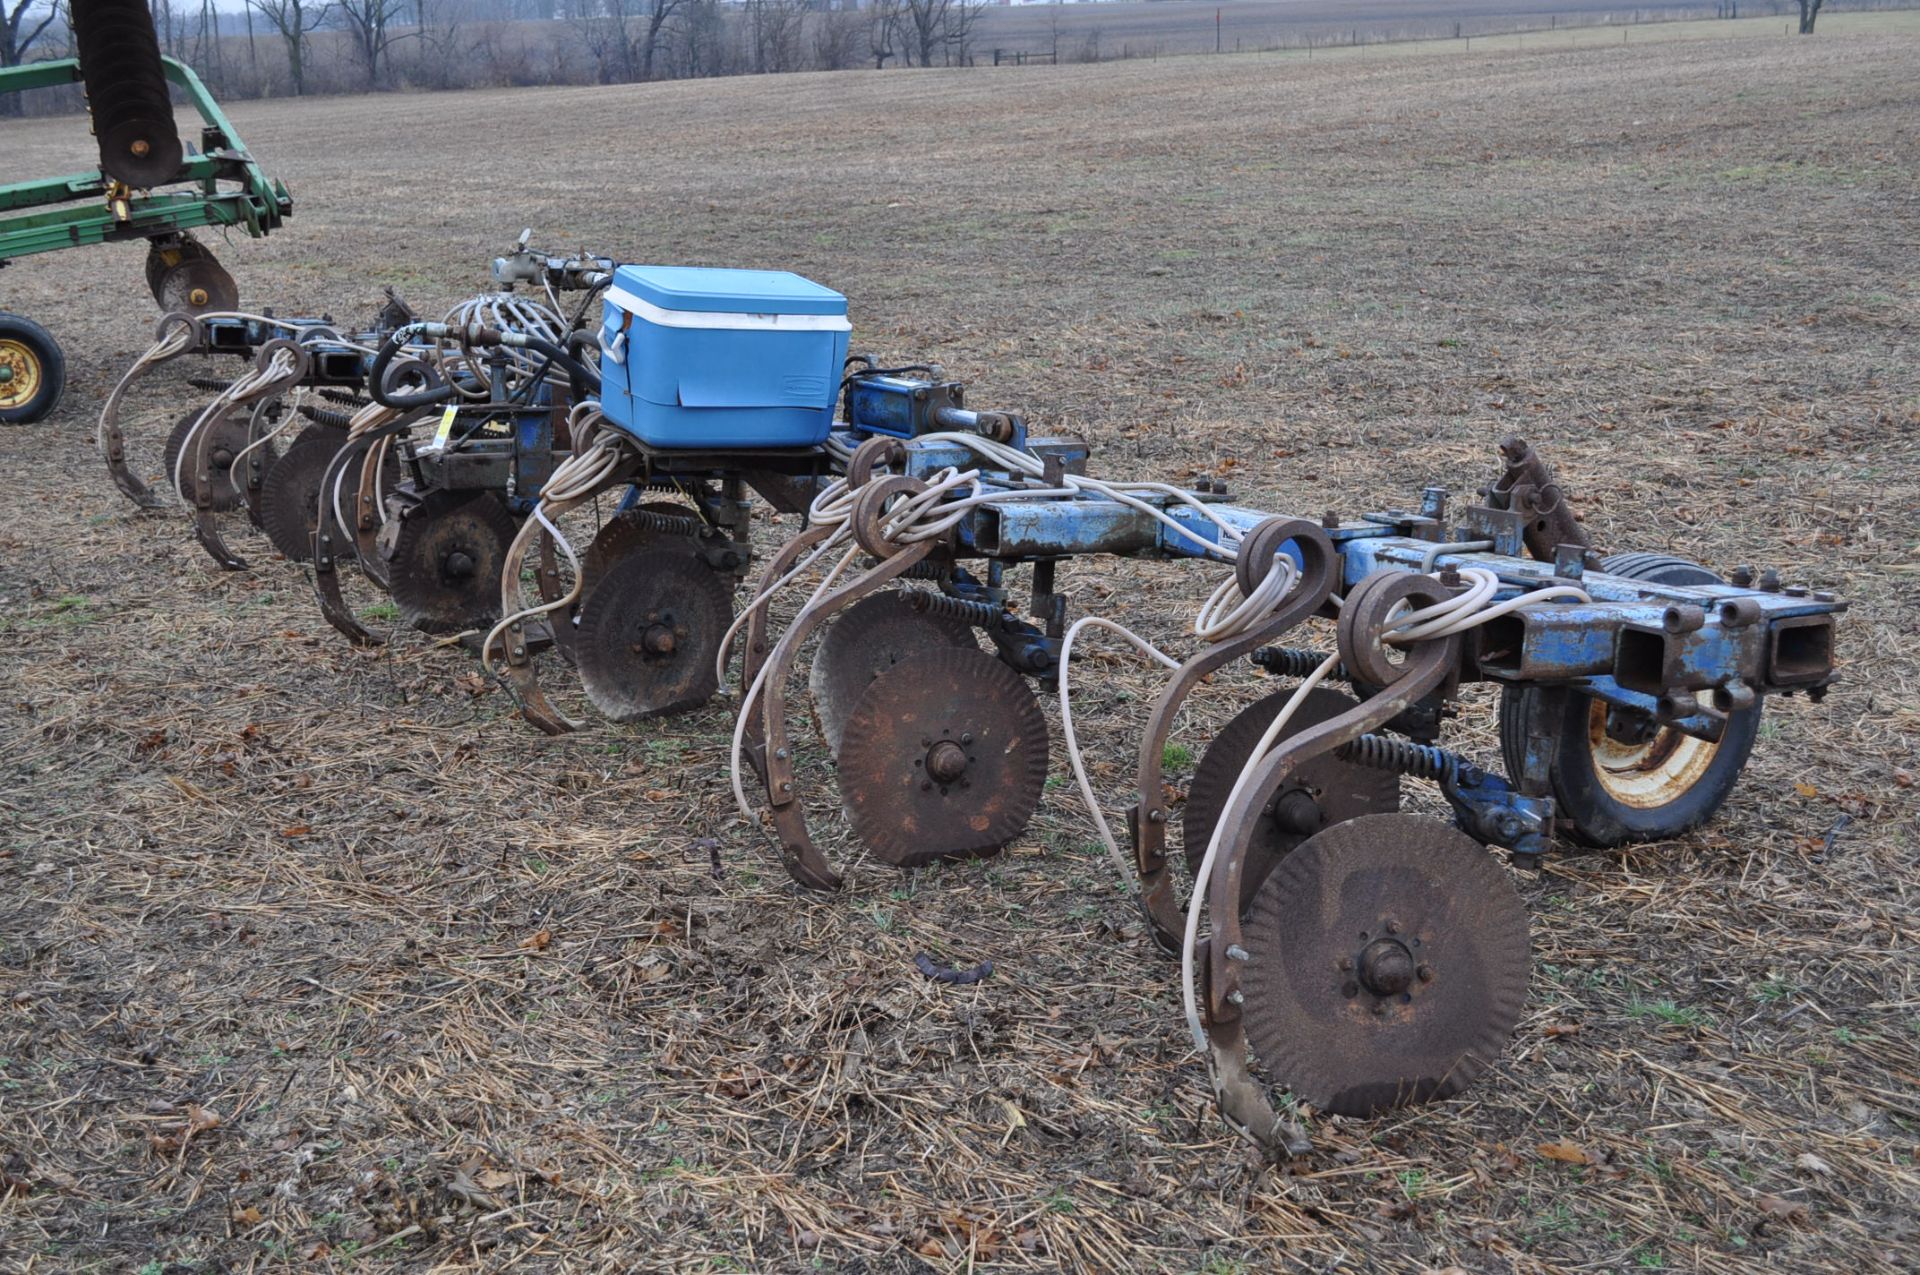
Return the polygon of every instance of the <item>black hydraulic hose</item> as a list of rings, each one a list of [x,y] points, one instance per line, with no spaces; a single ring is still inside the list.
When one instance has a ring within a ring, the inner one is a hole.
[[[407,325],[398,329],[385,340],[376,354],[368,374],[368,389],[374,400],[384,406],[399,410],[410,410],[425,407],[452,399],[459,391],[451,381],[411,393],[388,390],[384,380],[393,358],[405,344],[414,325]]]
[[[584,398],[597,394],[600,384],[598,372],[570,355],[564,348],[542,338],[528,334],[510,333],[475,325],[464,327],[439,324],[411,324],[397,330],[384,341],[376,355],[368,375],[369,389],[375,400],[386,406],[402,410],[418,409],[449,400],[459,392],[451,383],[408,393],[391,390],[383,382],[395,355],[417,333],[436,338],[454,335],[475,346],[505,345],[533,350],[566,369],[577,392]]]
[[[567,353],[574,357],[569,367],[570,379],[575,402],[590,397],[597,397],[601,387],[601,378],[597,368],[586,359],[584,352],[587,348],[598,348],[598,338],[594,332],[576,329],[567,339]],[[590,376],[581,376],[578,372],[588,372]]]

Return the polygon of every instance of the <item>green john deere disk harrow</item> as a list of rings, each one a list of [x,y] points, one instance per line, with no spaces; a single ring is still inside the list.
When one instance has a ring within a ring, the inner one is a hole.
[[[266,176],[193,69],[161,54],[146,0],[73,0],[72,23],[78,56],[0,69],[0,94],[83,84],[101,161],[98,171],[0,185],[0,264],[33,254],[127,239],[147,239],[146,283],[162,310],[204,313],[234,309],[238,292],[232,277],[190,233],[196,227],[240,227],[256,238],[267,234],[291,213],[291,199],[283,185]],[[55,338],[38,323],[0,309],[0,424],[35,422],[53,411],[64,387],[64,356]],[[168,86],[180,87],[204,124],[197,150],[181,141]]]

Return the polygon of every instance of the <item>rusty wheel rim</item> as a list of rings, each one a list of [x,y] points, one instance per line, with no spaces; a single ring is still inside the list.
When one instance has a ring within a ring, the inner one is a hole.
[[[1678,800],[1704,777],[1718,750],[1718,744],[1694,737],[1671,727],[1661,727],[1648,740],[1620,739],[1609,728],[1609,708],[1603,701],[1593,700],[1589,714],[1589,741],[1595,777],[1603,792],[1620,804],[1639,809],[1659,809]]]
[[[402,519],[387,547],[388,586],[403,623],[428,635],[454,633],[491,624],[498,617],[500,595],[497,583],[517,526],[502,502],[491,493],[434,491]]]
[[[31,402],[39,391],[43,378],[41,362],[36,353],[24,343],[13,339],[0,339],[0,379],[0,410],[17,408]]]

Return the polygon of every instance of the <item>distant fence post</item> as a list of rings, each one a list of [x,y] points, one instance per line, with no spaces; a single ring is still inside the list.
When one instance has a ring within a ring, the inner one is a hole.
[[[993,64],[996,68],[1001,65],[1001,49],[997,47],[992,50]]]

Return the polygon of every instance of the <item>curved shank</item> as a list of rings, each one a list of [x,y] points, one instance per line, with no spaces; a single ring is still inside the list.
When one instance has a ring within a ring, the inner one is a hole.
[[[1168,953],[1178,953],[1184,925],[1166,855],[1166,833],[1169,816],[1162,794],[1163,758],[1175,717],[1187,696],[1209,673],[1275,639],[1321,609],[1337,579],[1338,554],[1322,528],[1304,520],[1275,518],[1262,523],[1243,541],[1243,552],[1264,544],[1270,554],[1288,539],[1298,545],[1304,565],[1299,581],[1283,606],[1246,635],[1209,646],[1180,667],[1157,699],[1141,744],[1137,768],[1139,802],[1129,820],[1143,905],[1155,942]],[[1249,592],[1250,571],[1242,576],[1243,592]]]

